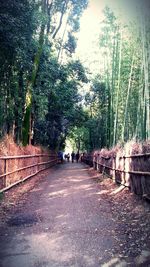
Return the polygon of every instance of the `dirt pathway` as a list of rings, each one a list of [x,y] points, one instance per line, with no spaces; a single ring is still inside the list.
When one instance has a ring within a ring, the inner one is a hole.
[[[117,187],[109,180],[101,181],[94,177],[95,173],[89,174],[88,168],[84,165],[73,163],[66,163],[55,168],[38,184],[27,193],[25,201],[17,204],[8,215],[5,223],[1,226],[0,249],[0,267],[86,267],[143,266],[150,267],[149,238],[149,233],[150,205],[138,199],[127,191],[121,192],[121,187]]]

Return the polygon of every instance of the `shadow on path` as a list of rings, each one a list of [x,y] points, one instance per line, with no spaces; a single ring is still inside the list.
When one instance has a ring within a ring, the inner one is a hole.
[[[116,196],[122,190],[106,180],[105,181],[89,174],[88,167],[79,163],[65,163],[56,167],[26,195],[26,200],[22,203],[18,203],[9,215],[6,221],[5,228],[1,229],[0,250],[0,267],[78,267],[141,266],[150,266],[149,240],[149,236],[144,236],[144,232],[141,225],[142,235],[134,234],[138,224],[138,217],[131,218],[128,213],[132,212],[132,205],[125,211],[123,204],[119,205]],[[150,211],[148,206],[142,206],[145,213]]]

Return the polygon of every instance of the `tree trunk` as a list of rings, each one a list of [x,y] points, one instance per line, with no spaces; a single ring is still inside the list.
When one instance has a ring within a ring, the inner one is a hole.
[[[61,27],[64,15],[67,8],[67,7],[69,0],[65,0],[63,5],[62,8],[61,14],[60,18],[59,23],[52,36],[52,39],[56,39],[55,38]]]
[[[122,53],[122,32],[120,32],[120,44],[119,59],[118,74],[118,83],[117,90],[116,105],[115,115],[114,128],[114,132],[113,145],[115,146],[117,139],[117,130],[118,116],[118,112],[119,96],[120,89],[121,73],[121,69]]]
[[[23,122],[22,137],[22,142],[25,147],[28,143],[31,144],[32,130],[31,120],[32,104],[32,100],[33,88],[35,84],[37,74],[40,62],[44,41],[45,33],[44,35],[46,25],[45,21],[44,21],[41,26],[41,28],[39,38],[39,46],[35,56],[33,65],[31,78],[28,83],[26,96],[25,105],[25,113]],[[46,0],[43,0],[42,10],[44,15],[46,11]]]
[[[130,93],[131,85],[132,76],[134,64],[134,53],[133,53],[130,72],[128,83],[128,87],[126,100],[124,118],[122,133],[122,140],[125,141],[128,141],[126,140],[125,140],[125,136],[126,124],[127,119],[128,105]]]

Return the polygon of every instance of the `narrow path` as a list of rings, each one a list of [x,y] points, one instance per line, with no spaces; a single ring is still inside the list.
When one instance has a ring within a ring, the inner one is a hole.
[[[149,241],[149,236],[146,236],[142,244],[138,241],[139,235],[132,238],[124,234],[126,223],[123,217],[119,219],[120,210],[115,211],[117,204],[113,204],[111,198],[106,195],[106,187],[97,182],[88,172],[86,165],[67,163],[57,167],[34,188],[28,194],[24,205],[18,204],[9,216],[6,226],[1,232],[0,245],[0,267],[85,267],[136,266],[150,266],[150,256],[148,247]],[[145,210],[149,208],[146,206]]]

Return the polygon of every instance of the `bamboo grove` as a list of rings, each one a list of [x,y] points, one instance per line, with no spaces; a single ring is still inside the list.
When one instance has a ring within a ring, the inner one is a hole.
[[[119,143],[123,143],[131,139],[142,141],[150,138],[150,36],[149,5],[146,0],[144,5],[138,1],[137,15],[133,19],[125,22],[108,7],[104,9],[103,14],[104,18],[100,26],[97,51],[98,67],[99,71],[91,74],[91,70],[86,68],[82,62],[75,57],[77,42],[76,34],[80,27],[80,18],[88,4],[88,0],[13,0],[1,0],[0,5],[0,124],[0,139],[7,134],[12,136],[16,143],[26,145],[31,143],[48,146],[52,149],[59,149],[64,147],[66,138],[70,139],[77,149],[91,151],[96,148],[111,147]],[[85,84],[89,85],[89,90],[84,89]]]
[[[97,55],[99,58],[99,73],[92,79],[90,91],[86,94],[86,102],[92,123],[90,130],[92,137],[92,149],[103,147],[112,147],[118,143],[122,144],[131,139],[138,141],[148,140],[150,137],[150,85],[149,81],[150,73],[150,24],[148,12],[149,7],[140,5],[135,20],[129,21],[125,23],[122,22],[120,17],[117,17],[114,12],[112,12],[110,8],[106,7],[104,11],[104,18],[99,36],[99,47]]]

